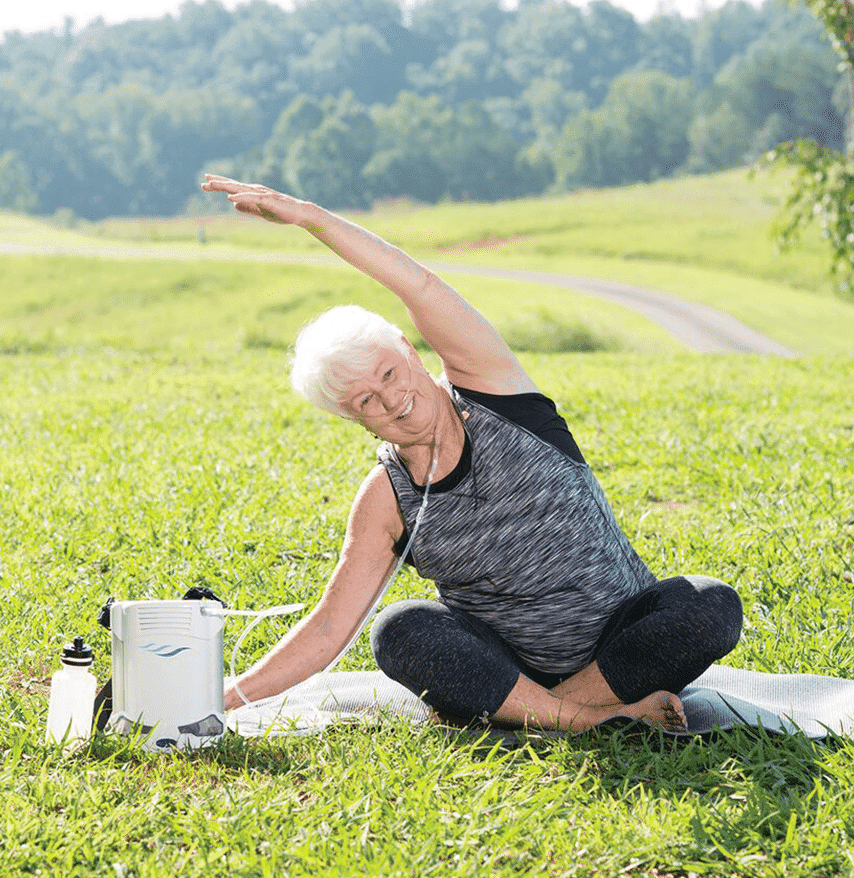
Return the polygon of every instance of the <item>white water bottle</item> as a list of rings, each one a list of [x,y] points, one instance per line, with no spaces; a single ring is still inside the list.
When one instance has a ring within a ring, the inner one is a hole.
[[[92,651],[81,636],[76,636],[72,643],[66,644],[62,656],[62,669],[54,673],[51,680],[50,696],[46,736],[47,742],[64,742],[68,746],[88,738],[91,732],[96,686],[96,679],[89,669],[93,661]]]

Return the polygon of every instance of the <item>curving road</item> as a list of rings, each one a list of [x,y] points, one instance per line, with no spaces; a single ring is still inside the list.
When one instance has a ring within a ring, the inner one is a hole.
[[[545,284],[561,288],[587,292],[618,303],[642,314],[672,334],[690,349],[700,352],[733,352],[771,354],[790,357],[796,355],[790,349],[748,327],[729,315],[707,306],[656,291],[614,282],[576,276],[521,269],[497,269],[448,263],[431,265],[435,270],[448,271]]]
[[[796,355],[793,351],[748,327],[729,315],[707,306],[656,291],[609,281],[541,271],[507,268],[494,268],[456,263],[428,263],[428,267],[438,272],[464,274],[548,285],[559,289],[578,290],[608,299],[639,312],[674,336],[688,348],[700,352],[725,352],[756,353],[790,357]],[[204,248],[183,250],[164,247],[126,245],[86,244],[46,246],[0,242],[0,255],[65,255],[119,258],[168,259],[297,263],[310,264],[341,264],[337,257],[308,254],[233,252]]]

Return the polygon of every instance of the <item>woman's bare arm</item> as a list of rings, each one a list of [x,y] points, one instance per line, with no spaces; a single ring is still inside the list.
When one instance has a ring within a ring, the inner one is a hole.
[[[346,535],[340,558],[321,599],[311,613],[290,630],[269,653],[238,678],[237,683],[248,700],[253,701],[283,692],[327,667],[347,644],[364,620],[374,600],[381,590],[397,561],[392,546],[402,527],[391,484],[381,468],[377,467],[367,477],[355,499],[349,516]],[[243,702],[233,684],[225,692],[226,709],[238,708]]]
[[[266,187],[248,184],[207,174],[202,189],[208,192],[226,192],[237,210],[279,223],[297,225],[305,229],[347,262],[390,289],[406,306],[416,328],[441,359],[446,376],[452,383],[490,393],[516,393],[537,390],[535,386],[503,339],[487,320],[454,289],[431,271],[401,250],[361,227],[312,203],[299,200]]]

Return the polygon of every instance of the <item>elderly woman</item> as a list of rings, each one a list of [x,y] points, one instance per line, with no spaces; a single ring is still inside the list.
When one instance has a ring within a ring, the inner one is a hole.
[[[397,248],[323,208],[262,187],[208,174],[202,190],[226,193],[236,209],[274,222],[301,226],[349,263],[390,289],[406,306],[416,328],[441,359],[444,375],[434,380],[403,333],[377,315],[352,306],[332,309],[302,331],[296,345],[292,378],[295,389],[319,407],[356,422],[381,439],[378,465],[367,475],[353,502],[339,561],[317,607],[238,680],[241,691],[252,700],[284,691],[327,666],[359,627],[417,527],[408,557],[420,575],[435,581],[439,600],[410,600],[391,605],[377,617],[370,635],[376,662],[385,673],[425,699],[439,716],[580,731],[615,715],[635,717],[669,731],[682,731],[685,721],[678,692],[736,645],[741,629],[741,603],[734,589],[716,580],[693,575],[658,580],[642,562],[618,526],[602,492],[553,402],[542,394],[494,328],[449,285]],[[416,523],[428,481],[430,493],[422,521]],[[228,708],[240,704],[233,688],[225,694]]]

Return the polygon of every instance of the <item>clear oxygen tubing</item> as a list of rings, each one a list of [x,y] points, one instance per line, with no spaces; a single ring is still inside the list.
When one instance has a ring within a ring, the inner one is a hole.
[[[425,485],[423,498],[408,540],[394,569],[346,645],[319,674],[328,674],[350,649],[367,626],[382,601],[396,579],[412,546],[426,510],[432,481],[438,464],[438,455],[439,443],[438,434],[433,435],[433,454]],[[242,631],[233,648],[230,663],[230,673],[235,690],[246,706],[252,704],[240,688],[235,671],[236,659],[240,647],[250,632],[264,619],[272,616],[283,615],[303,609],[304,604],[289,604],[258,611],[246,610],[233,610],[221,608],[213,608],[202,610],[207,614],[220,616],[233,615],[256,616]]]
[[[284,615],[299,611],[305,607],[304,602],[271,607],[264,610],[240,610],[221,607],[202,607],[201,614],[221,617],[228,616],[251,616],[255,617],[244,629],[238,638],[232,651],[230,662],[230,673],[237,691],[244,703],[250,704],[236,682],[235,666],[237,654],[243,642],[256,625],[265,619],[270,617]]]

